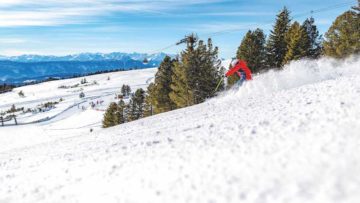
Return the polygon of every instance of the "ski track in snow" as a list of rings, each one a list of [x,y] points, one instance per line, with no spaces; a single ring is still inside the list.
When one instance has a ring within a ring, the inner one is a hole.
[[[283,71],[266,73],[255,77],[254,81],[247,83],[239,89],[235,88],[202,104],[166,113],[92,133],[70,133],[66,136],[51,134],[43,127],[0,128],[0,133],[8,131],[14,140],[23,134],[43,138],[49,142],[30,142],[0,151],[0,202],[252,202],[256,203],[271,202],[318,202],[355,203],[360,202],[360,178],[358,174],[360,170],[360,68],[359,57],[354,57],[345,61],[340,62],[328,59],[294,62]]]
[[[120,92],[121,86],[124,84],[129,84],[134,91],[138,88],[146,88],[153,78],[157,68],[140,70],[119,72],[96,75],[84,77],[89,81],[88,86],[80,86],[76,88],[66,89],[60,89],[59,86],[71,86],[77,84],[83,78],[79,78],[63,80],[22,87],[14,89],[12,92],[0,95],[0,111],[5,111],[9,109],[12,104],[16,104],[16,107],[33,108],[40,104],[50,101],[58,101],[61,97],[64,101],[59,103],[56,108],[49,111],[35,114],[29,113],[17,116],[17,120],[19,124],[24,125],[39,123],[42,125],[48,125],[69,118],[69,116],[75,115],[80,113],[84,114],[79,107],[80,105],[87,108],[90,102],[95,102],[102,99],[105,102],[100,106],[105,110],[109,103],[115,100],[115,94]],[[94,117],[92,117],[84,120],[96,120],[98,124],[101,121],[101,116],[98,115]],[[24,92],[26,96],[22,98],[17,95],[20,90]],[[79,98],[79,92],[84,92],[86,96],[83,99]],[[6,126],[15,125],[14,120],[5,123]],[[74,124],[71,124],[65,127],[75,128]],[[97,81],[97,85],[91,84],[93,81]],[[113,79],[108,80],[109,76]],[[85,113],[89,114],[89,110]]]

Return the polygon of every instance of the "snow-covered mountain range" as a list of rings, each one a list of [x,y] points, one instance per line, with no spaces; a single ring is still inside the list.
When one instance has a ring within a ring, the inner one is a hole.
[[[74,75],[85,75],[91,73],[102,71],[108,71],[120,69],[124,70],[149,68],[158,66],[166,55],[165,53],[150,54],[136,53],[128,53],[114,52],[109,54],[97,53],[85,53],[63,56],[26,55],[16,56],[0,56],[0,82],[9,83],[23,83],[24,81],[35,80],[43,80],[49,77],[70,77]],[[148,61],[148,63],[144,63],[145,57]]]
[[[64,56],[42,55],[31,55],[9,56],[0,56],[0,61],[26,62],[36,62],[69,61],[115,61],[120,60],[118,61],[133,59],[131,60],[142,61],[146,58],[152,61],[160,61],[168,54],[162,53],[150,54],[133,52],[135,53],[111,52],[113,53],[84,53],[68,55]]]

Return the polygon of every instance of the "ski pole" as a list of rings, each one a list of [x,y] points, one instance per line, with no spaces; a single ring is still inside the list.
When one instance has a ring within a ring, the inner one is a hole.
[[[214,93],[217,92],[218,88],[220,87],[221,83],[224,79],[224,77],[222,77],[217,86],[214,92]]]

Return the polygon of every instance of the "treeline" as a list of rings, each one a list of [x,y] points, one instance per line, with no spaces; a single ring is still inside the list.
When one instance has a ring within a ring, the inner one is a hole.
[[[16,87],[13,85],[4,83],[3,85],[0,85],[0,94],[3,93],[9,92],[12,91],[13,87],[14,88]]]
[[[101,70],[85,74],[75,74],[70,77],[71,78],[76,78],[80,77],[89,76],[101,74],[108,73],[116,72],[127,71],[132,70],[136,70],[139,68],[135,67],[133,68],[126,69],[122,68],[107,70]]]
[[[52,81],[69,79],[78,78],[88,76],[97,75],[105,73],[121,72],[122,71],[136,70],[139,68],[135,67],[127,69],[121,68],[109,70],[105,70],[97,71],[89,73],[83,74],[75,74],[64,77],[65,76],[59,77],[47,77],[46,79],[40,80],[36,80],[29,82],[19,84],[13,85],[15,84],[3,84],[5,85],[12,88],[11,90],[7,89],[6,91],[2,91],[1,86],[0,87],[0,94],[3,93],[11,91],[13,88],[17,87],[21,87],[29,85],[34,85],[46,82],[50,82]]]
[[[271,69],[279,69],[293,60],[297,60],[305,58],[311,59],[315,59],[321,56],[326,56],[338,58],[344,58],[354,54],[358,54],[360,49],[360,29],[359,6],[357,6],[337,17],[329,29],[325,34],[325,38],[320,34],[315,24],[315,20],[312,16],[301,23],[297,21],[292,21],[290,12],[285,6],[276,17],[276,21],[268,37],[266,37],[262,29],[249,30],[241,42],[237,52],[236,58],[247,61],[249,67],[253,73],[257,73],[267,71]],[[228,79],[229,86],[233,84],[238,80],[237,74]]]
[[[137,91],[127,106],[122,100],[119,104],[112,103],[105,115],[104,121],[111,121],[109,125],[104,123],[104,127],[108,127],[148,116],[173,110],[201,103],[207,99],[216,95],[215,89],[218,83],[224,75],[224,70],[221,66],[221,62],[218,56],[218,48],[213,46],[211,38],[206,43],[193,34],[186,37],[186,48],[180,55],[175,58],[165,57],[159,67],[155,77],[155,81],[149,85],[146,93],[143,89]],[[280,69],[292,61],[304,58],[316,59],[324,55],[337,58],[344,58],[354,54],[358,54],[360,49],[360,31],[359,6],[338,16],[325,35],[325,39],[320,34],[315,23],[315,19],[311,17],[300,23],[291,19],[290,12],[286,7],[282,9],[276,17],[275,23],[268,37],[264,33],[262,29],[249,30],[242,40],[236,54],[237,59],[245,60],[253,73],[259,73],[267,71],[271,69]],[[227,84],[230,88],[239,78],[235,73],[233,77],[228,78]],[[225,86],[224,82],[220,82],[218,91],[224,90]]]
[[[166,57],[160,65],[156,74],[154,83],[150,84],[148,88],[148,99],[154,108],[154,113],[160,113],[201,103],[207,99],[212,97],[216,94],[215,90],[218,83],[224,74],[224,70],[221,65],[221,61],[218,56],[218,48],[213,46],[211,38],[206,43],[199,39],[194,35],[187,36],[187,48],[175,59],[171,59],[170,57]],[[221,91],[224,87],[224,83],[222,82],[219,89]]]
[[[151,107],[146,100],[146,91],[141,88],[136,90],[134,94],[131,94],[131,89],[128,85],[124,85],[121,90],[122,93],[126,98],[129,94],[131,97],[130,101],[126,104],[122,98],[118,103],[112,102],[107,109],[104,116],[102,123],[104,128],[105,128],[136,120],[148,116],[152,115],[152,111]]]
[[[221,65],[221,61],[218,57],[218,48],[213,46],[211,39],[206,42],[200,40],[194,35],[187,36],[186,48],[177,58],[173,59],[169,56],[165,57],[162,63],[161,63],[155,76],[154,82],[150,84],[146,92],[142,89],[138,89],[132,96],[128,105],[122,100],[118,103],[111,103],[104,116],[103,123],[103,127],[108,127],[145,117],[164,112],[201,103],[207,99],[215,96],[216,92],[214,91],[218,83],[224,74],[224,71]],[[222,81],[219,90],[224,89],[224,83]]]

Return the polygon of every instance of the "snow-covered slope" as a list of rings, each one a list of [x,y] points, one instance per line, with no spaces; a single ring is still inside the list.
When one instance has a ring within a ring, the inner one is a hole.
[[[50,109],[43,108],[44,112],[39,111],[24,113],[21,112],[17,113],[17,120],[18,124],[27,125],[23,127],[0,127],[0,152],[14,148],[25,146],[29,144],[37,144],[64,137],[74,136],[88,132],[92,129],[95,131],[101,129],[101,124],[104,113],[110,102],[118,102],[119,100],[115,99],[116,95],[120,94],[122,85],[129,85],[133,91],[139,88],[146,89],[149,84],[153,79],[157,69],[152,67],[152,69],[138,70],[109,73],[71,79],[55,81],[21,87],[15,89],[11,92],[0,95],[0,112],[5,112],[10,109],[13,104],[18,108],[37,110],[39,106],[48,102],[60,102],[54,108]],[[19,133],[19,129],[23,128],[28,132],[34,131],[35,136],[24,133]],[[6,126],[15,124],[14,120],[5,122]],[[17,94],[22,91],[26,97],[21,97]],[[86,96],[83,98],[78,97],[82,91]],[[88,83],[84,84],[79,83],[85,78]],[[16,139],[10,135],[17,134]],[[91,103],[96,105],[91,107]]]
[[[360,66],[359,56],[341,62],[328,59],[295,62],[280,72],[271,72],[256,76],[254,80],[239,89],[233,89],[203,104],[166,113],[108,129],[65,138],[53,139],[41,144],[34,144],[30,138],[49,136],[43,126],[32,128],[25,127],[0,129],[0,139],[5,139],[3,133],[12,132],[6,135],[15,141],[18,136],[27,135],[30,143],[19,148],[12,148],[0,152],[0,201],[7,202],[277,202],[337,202],[355,203],[360,201],[360,177],[358,173],[360,169]]]

